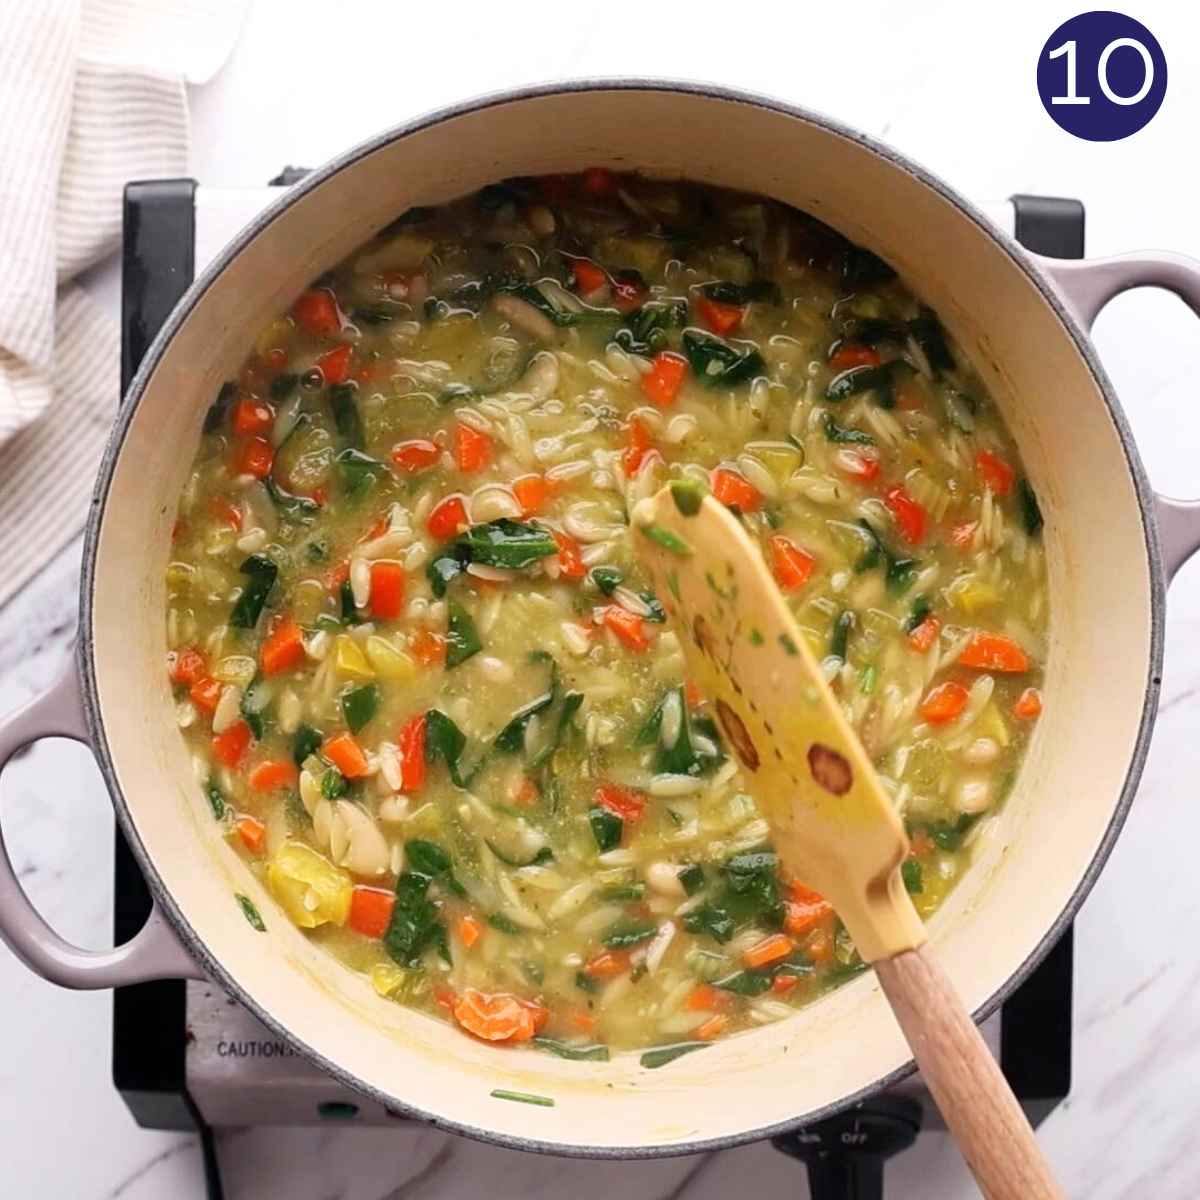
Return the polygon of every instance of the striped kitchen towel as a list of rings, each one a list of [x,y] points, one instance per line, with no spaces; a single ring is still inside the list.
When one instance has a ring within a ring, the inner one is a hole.
[[[0,565],[0,607],[79,530],[85,518],[97,464],[115,409],[120,381],[117,327],[74,281],[80,273],[115,251],[119,243],[122,187],[130,179],[181,176],[188,166],[187,84],[208,80],[229,55],[241,25],[246,0],[0,0]]]

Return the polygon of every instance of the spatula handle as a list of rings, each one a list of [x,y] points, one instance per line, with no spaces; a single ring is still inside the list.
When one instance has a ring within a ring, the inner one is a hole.
[[[908,1041],[924,1079],[987,1200],[1065,1200],[1065,1194],[1053,1176],[1032,1129],[995,1060],[951,984],[926,946],[875,962],[875,972]]]

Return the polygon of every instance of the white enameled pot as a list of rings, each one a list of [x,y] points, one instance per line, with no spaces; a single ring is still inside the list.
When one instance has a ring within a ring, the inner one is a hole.
[[[939,181],[887,148],[826,119],[759,97],[681,83],[598,81],[547,87],[486,98],[428,116],[358,147],[308,177],[248,227],[189,290],[148,353],[120,412],[98,480],[85,549],[77,662],[58,687],[0,724],[0,764],[35,738],[60,734],[89,743],[105,775],[117,815],[155,896],[155,914],[136,939],[108,953],[83,952],[62,940],[38,917],[0,854],[0,934],[35,971],[67,987],[103,987],[155,977],[211,975],[288,1042],[343,1081],[382,1102],[466,1134],[522,1148],[600,1156],[651,1156],[732,1145],[812,1121],[897,1078],[910,1067],[908,1050],[869,972],[787,1020],[729,1039],[659,1070],[642,1070],[635,1054],[587,1064],[483,1045],[432,1019],[383,1000],[296,930],[218,835],[176,728],[165,669],[164,572],[177,497],[189,471],[204,414],[223,379],[235,373],[259,329],[315,278],[410,206],[437,204],[505,176],[568,172],[600,164],[764,193],[808,211],[886,258],[951,329],[993,391],[1017,441],[1045,514],[1052,606],[1045,712],[996,831],[930,927],[946,969],[979,1018],[992,1011],[1056,939],[1094,882],[1124,819],[1139,777],[1158,700],[1166,580],[1200,543],[1200,506],[1164,500],[1151,492],[1119,406],[1089,343],[1087,327],[1108,298],[1134,285],[1166,286],[1200,310],[1200,264],[1159,252],[1098,262],[1038,261]],[[497,1087],[553,1097],[554,1106],[533,1108],[492,1098]],[[252,897],[269,930],[256,933],[233,900],[235,891]]]

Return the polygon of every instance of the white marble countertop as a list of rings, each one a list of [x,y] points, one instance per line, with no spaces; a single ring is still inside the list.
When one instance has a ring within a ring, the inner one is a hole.
[[[1079,7],[1056,1],[1007,5],[1003,16],[952,0],[899,5],[873,0],[801,15],[801,6],[758,5],[759,22],[742,17],[728,36],[691,9],[645,6],[621,20],[613,7],[528,3],[479,10],[375,1],[339,6],[258,0],[232,62],[212,83],[193,92],[194,174],[207,184],[259,185],[286,162],[311,165],[384,126],[470,94],[539,79],[608,74],[675,75],[745,86],[827,111],[899,146],[981,203],[1021,190],[1080,196],[1088,204],[1088,251],[1099,254],[1154,245],[1200,254],[1195,205],[1194,125],[1200,45],[1196,8],[1161,0],[1136,7],[1165,48],[1171,74],[1164,108],[1148,128],[1124,143],[1093,145],[1073,140],[1049,122],[1036,97],[1032,71],[1043,40]],[[1193,1047],[1200,1042],[1200,952],[1194,949],[1200,894],[1189,835],[1200,835],[1191,782],[1199,775],[1200,567],[1190,566],[1171,591],[1162,711],[1137,803],[1112,859],[1077,921],[1074,1087],[1040,1133],[1072,1196],[1101,1200],[1190,1197],[1200,1193],[1200,1165],[1192,1116],[1200,1096]],[[110,997],[60,991],[34,978],[0,949],[0,1151],[6,1195],[136,1200],[203,1195],[200,1157],[194,1137],[138,1130],[112,1087],[109,1071]],[[758,1194],[807,1196],[802,1170],[764,1145],[698,1158],[632,1165],[570,1162],[498,1150],[425,1130],[326,1128],[223,1133],[219,1147],[228,1195],[296,1200],[600,1196],[619,1185],[626,1196],[709,1200],[753,1181]],[[45,743],[15,763],[5,777],[5,834],[29,892],[53,925],[85,945],[108,946],[111,926],[111,815],[103,788],[84,748]],[[1174,298],[1145,292],[1117,300],[1101,318],[1095,334],[1156,484],[1173,494],[1200,494],[1200,413],[1194,405],[1196,321]],[[77,539],[0,616],[0,711],[21,703],[50,681],[63,665],[74,625],[79,558]],[[946,1136],[928,1134],[889,1171],[889,1196],[958,1199],[977,1195]],[[98,295],[116,296],[112,267],[93,282]]]

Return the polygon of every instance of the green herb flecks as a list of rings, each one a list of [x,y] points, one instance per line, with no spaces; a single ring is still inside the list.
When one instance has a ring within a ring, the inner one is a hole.
[[[482,642],[476,626],[472,618],[460,604],[452,600],[448,604],[448,622],[447,626],[445,664],[447,669],[454,669],[482,650]]]
[[[676,507],[683,516],[688,517],[696,515],[708,490],[700,481],[690,478],[672,480],[670,487],[670,491]]]
[[[896,359],[878,366],[855,366],[841,372],[832,379],[826,389],[825,398],[831,402],[839,402],[868,390],[873,393],[878,404],[884,408],[894,408],[896,400],[895,389],[901,378],[912,373],[914,369],[902,359]]]
[[[303,722],[297,729],[292,739],[292,753],[294,762],[298,766],[302,766],[306,759],[318,751],[322,742],[322,736],[319,731]]]
[[[617,586],[623,582],[624,577],[622,572],[614,567],[602,565],[592,568],[590,573],[592,580],[600,592],[607,596],[611,596]]]
[[[830,641],[829,655],[845,662],[847,657],[849,637],[856,624],[856,614],[852,611],[846,610],[839,614],[834,623]]]
[[[910,858],[903,862],[901,868],[902,877],[906,890],[911,894],[920,894],[923,890],[923,870],[922,865],[919,861]]]
[[[353,382],[344,382],[330,386],[328,394],[330,405],[337,431],[350,446],[361,449],[364,443],[363,430],[357,404],[358,385]]]
[[[599,851],[603,853],[618,847],[620,843],[624,826],[622,818],[608,809],[598,805],[591,808],[588,813],[589,824]]]
[[[379,480],[388,474],[388,469],[384,463],[354,448],[348,448],[337,454],[335,461],[346,497],[353,503],[361,501],[377,484]]]
[[[220,820],[225,816],[227,806],[219,786],[214,779],[210,778],[205,785],[205,795],[215,819]]]
[[[490,1092],[490,1096],[494,1098],[544,1107],[554,1107],[556,1102],[551,1098],[535,1094],[501,1089],[495,1089]]]
[[[750,343],[739,350],[723,339],[699,329],[687,329],[682,336],[683,348],[696,377],[708,387],[730,386],[750,380],[765,371],[765,363],[757,348]]]
[[[213,433],[221,426],[233,403],[237,391],[236,384],[232,381],[227,381],[222,384],[214,401],[207,412],[203,424],[203,433]]]
[[[357,734],[367,725],[374,716],[379,706],[380,694],[378,686],[372,683],[349,689],[341,694],[340,704],[345,721],[351,732]]]
[[[654,1048],[643,1053],[638,1061],[644,1069],[658,1069],[689,1053],[709,1047],[713,1043],[702,1041],[688,1041]]]
[[[1027,479],[1021,478],[1017,485],[1017,493],[1021,511],[1023,524],[1026,531],[1030,536],[1038,536],[1044,525],[1044,520],[1037,497]]]
[[[278,576],[278,567],[272,560],[262,555],[252,555],[243,561],[238,570],[248,578],[231,612],[230,623],[234,628],[255,629],[272,588]]]
[[[839,426],[831,414],[825,413],[823,423],[823,428],[827,440],[833,443],[843,444],[874,445],[874,439],[870,434],[856,429]]]
[[[561,1058],[573,1061],[596,1061],[607,1062],[610,1058],[609,1047],[599,1044],[577,1044],[540,1036],[533,1039],[533,1044],[537,1047]]]
[[[262,918],[255,904],[246,896],[240,893],[235,893],[235,898],[247,922],[258,932],[265,932],[266,928]]]
[[[679,536],[659,525],[652,523],[639,527],[642,534],[671,553],[681,557],[689,557],[692,553],[692,547]]]

